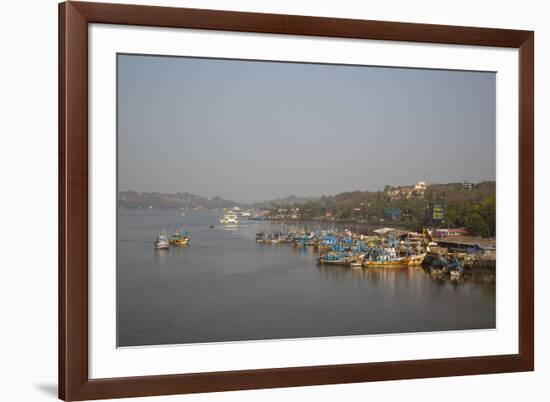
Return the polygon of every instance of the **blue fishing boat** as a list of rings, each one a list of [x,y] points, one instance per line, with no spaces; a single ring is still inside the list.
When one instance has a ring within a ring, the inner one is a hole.
[[[430,263],[429,268],[429,272],[432,274],[437,275],[441,275],[447,273],[449,264],[448,260],[442,257],[434,259]]]
[[[463,273],[464,269],[461,263],[455,258],[447,267],[447,269],[449,273],[452,278],[460,277]]]
[[[319,264],[344,265],[349,265],[356,262],[361,260],[364,255],[355,253],[347,252],[337,252],[331,251],[317,258]]]

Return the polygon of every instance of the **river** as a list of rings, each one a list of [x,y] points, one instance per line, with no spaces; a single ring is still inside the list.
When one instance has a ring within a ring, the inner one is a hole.
[[[345,267],[316,265],[314,248],[299,249],[288,245],[256,244],[255,237],[256,232],[278,230],[281,224],[242,220],[236,227],[218,225],[221,213],[212,211],[185,211],[185,217],[177,210],[137,210],[119,210],[117,228],[117,346],[131,346],[273,339],[398,333],[495,328],[495,275],[475,275],[455,280],[433,277],[420,268],[353,269]],[[162,228],[169,234],[180,225],[192,235],[188,247],[172,247],[168,250],[154,250],[153,243]]]

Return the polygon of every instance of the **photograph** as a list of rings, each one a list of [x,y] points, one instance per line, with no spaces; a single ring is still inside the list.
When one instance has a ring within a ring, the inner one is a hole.
[[[2,175],[2,307],[1,400],[11,402],[130,400],[153,402],[363,402],[367,399],[411,402],[547,401],[550,373],[550,303],[548,257],[550,143],[549,80],[544,76],[550,69],[550,26],[544,2],[463,2],[447,8],[432,0],[380,2],[349,1],[233,0],[34,0],[2,3],[3,70],[0,163]]]
[[[421,333],[440,331],[490,331],[496,329],[496,72],[192,57],[118,53],[117,58],[117,227],[116,264],[117,347]]]

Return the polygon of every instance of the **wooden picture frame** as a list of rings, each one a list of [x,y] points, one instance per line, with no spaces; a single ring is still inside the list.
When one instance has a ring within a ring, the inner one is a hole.
[[[66,2],[59,5],[59,398],[66,400],[80,400],[283,387],[449,376],[526,371],[534,370],[534,93],[534,32],[527,31],[297,16],[96,3]],[[507,355],[319,366],[101,379],[90,379],[88,372],[88,84],[88,27],[92,23],[234,31],[347,38],[519,48],[519,232],[519,354]]]

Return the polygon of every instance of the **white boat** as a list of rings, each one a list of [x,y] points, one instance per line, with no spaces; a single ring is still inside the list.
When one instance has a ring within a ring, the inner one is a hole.
[[[238,218],[236,214],[236,213],[229,211],[230,212],[226,212],[223,217],[219,219],[219,223],[222,224],[238,224]]]
[[[164,232],[161,232],[158,236],[158,237],[154,244],[154,248],[157,249],[168,249],[170,244],[166,235]]]

